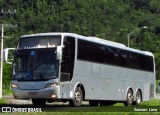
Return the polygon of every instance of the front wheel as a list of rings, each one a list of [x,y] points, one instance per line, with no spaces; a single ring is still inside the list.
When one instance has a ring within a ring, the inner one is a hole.
[[[33,106],[38,107],[44,107],[46,103],[46,100],[44,99],[32,99],[32,102]]]
[[[83,93],[80,87],[77,87],[74,94],[74,99],[69,101],[70,106],[72,106],[76,107],[81,106],[83,99]]]

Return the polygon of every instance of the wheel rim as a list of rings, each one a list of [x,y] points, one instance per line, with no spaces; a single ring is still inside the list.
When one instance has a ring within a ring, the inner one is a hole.
[[[128,103],[128,105],[132,105],[133,101],[133,95],[132,91],[128,91],[127,99]]]
[[[75,101],[78,103],[82,102],[81,101],[81,94],[78,90],[75,94]]]
[[[136,95],[136,103],[139,104],[141,103],[141,95],[139,91],[138,91]]]

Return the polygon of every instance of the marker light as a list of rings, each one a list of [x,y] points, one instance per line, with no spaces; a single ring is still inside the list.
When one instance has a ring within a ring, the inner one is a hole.
[[[56,98],[56,95],[52,95],[52,98]]]
[[[21,88],[16,84],[12,83],[11,86],[13,88]]]

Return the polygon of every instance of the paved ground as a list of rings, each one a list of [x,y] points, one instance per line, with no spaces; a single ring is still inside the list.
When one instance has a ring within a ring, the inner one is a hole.
[[[91,111],[95,109],[94,107],[89,106],[88,102],[83,102],[83,105],[80,107],[70,107],[68,103],[56,102],[52,102],[54,103],[47,103],[45,107],[46,108],[41,108],[43,112],[48,111],[56,111],[54,112],[59,111],[57,112],[61,111],[65,111],[67,112],[68,110],[77,111],[82,111],[87,110]],[[9,95],[11,96],[3,96],[3,98],[8,100],[9,102],[8,104],[0,105],[0,113],[4,107],[11,108],[12,112],[14,108],[15,111],[18,108],[34,108],[34,106],[32,104],[31,100],[18,100],[13,98],[13,96]],[[155,99],[160,99],[160,94],[156,94]]]
[[[89,102],[83,102],[81,107],[75,107],[77,108],[73,107],[70,107],[68,101],[67,103],[59,102],[55,102],[51,103],[47,103],[45,107],[43,108],[41,108],[43,112],[46,111],[56,111],[54,112],[59,111],[57,112],[62,111],[66,111],[70,110],[77,111],[77,110],[82,111],[86,109],[91,109],[94,107],[90,107],[88,103]],[[15,111],[17,108],[34,108],[34,106],[32,104],[31,100],[18,100],[13,98],[13,96],[9,95],[11,96],[3,96],[3,98],[8,100],[9,102],[8,104],[4,104],[0,105],[0,112],[3,111],[2,108],[6,108],[6,107],[11,108],[12,112],[15,107]],[[7,109],[3,109],[5,110]]]
[[[8,100],[9,103],[8,102],[8,106],[9,104],[13,105],[32,105],[32,104],[31,100],[22,100],[14,99],[12,95],[6,95],[8,96],[3,96],[3,98]],[[60,105],[64,106],[69,104],[67,101],[66,103],[60,102],[54,102],[52,103],[47,103],[47,105]],[[160,93],[157,93],[155,97],[155,99],[160,99]],[[83,105],[88,105],[88,102],[83,102]]]
[[[3,98],[8,100],[9,102],[9,104],[22,105],[32,105],[32,104],[31,100],[22,100],[14,99],[12,95],[6,95],[8,96],[3,96]],[[47,103],[47,105],[64,105],[62,106],[66,105],[70,105],[69,104],[67,101],[66,103],[60,102],[54,102],[52,103]],[[88,105],[90,103],[86,102],[81,103],[84,105]]]
[[[3,98],[8,100],[9,102],[9,104],[21,104],[19,105],[26,104],[32,104],[31,101],[32,100],[20,100],[14,99],[12,95],[6,95],[8,96],[3,96]]]
[[[156,93],[155,99],[160,99],[160,93]]]

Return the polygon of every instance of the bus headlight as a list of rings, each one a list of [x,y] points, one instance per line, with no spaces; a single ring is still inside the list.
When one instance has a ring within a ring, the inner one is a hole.
[[[47,84],[45,88],[54,87],[55,87],[59,84],[57,83],[50,83],[48,84]]]
[[[21,88],[16,84],[12,83],[11,86],[13,88]]]

